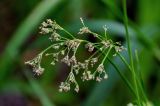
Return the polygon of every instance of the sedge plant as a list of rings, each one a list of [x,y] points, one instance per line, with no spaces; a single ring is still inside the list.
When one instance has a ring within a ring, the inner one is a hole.
[[[144,89],[142,83],[141,73],[139,72],[138,63],[139,59],[137,50],[135,53],[136,61],[134,61],[132,51],[130,38],[128,30],[128,21],[126,5],[126,0],[123,0],[124,23],[125,27],[126,35],[127,47],[127,51],[130,59],[130,63],[122,56],[120,52],[124,50],[126,50],[126,48],[124,48],[120,42],[114,42],[113,40],[108,38],[107,27],[105,26],[103,27],[104,31],[104,35],[101,35],[94,32],[89,29],[85,24],[82,18],[80,18],[81,22],[83,26],[80,29],[76,36],[74,35],[69,32],[61,26],[55,21],[48,19],[41,24],[40,29],[40,34],[48,35],[49,34],[50,35],[49,40],[54,43],[48,47],[41,52],[34,58],[33,59],[26,62],[25,63],[32,66],[33,70],[33,72],[37,75],[42,75],[45,69],[40,65],[44,56],[50,56],[52,59],[51,65],[55,65],[59,62],[63,62],[64,63],[69,67],[70,67],[70,71],[65,81],[61,82],[59,86],[59,91],[62,92],[67,92],[71,90],[71,85],[74,85],[74,90],[79,93],[80,88],[78,83],[76,79],[79,74],[80,74],[82,81],[84,81],[95,80],[99,82],[103,80],[109,78],[108,73],[105,69],[104,62],[107,61],[112,64],[124,82],[132,93],[135,100],[133,103],[129,103],[128,106],[152,106],[150,102],[149,103]],[[132,78],[131,82],[128,79],[119,69],[115,63],[111,61],[109,57],[110,55],[115,56],[119,56],[122,61],[126,66],[131,74]],[[90,56],[88,57],[83,61],[78,60],[77,56],[79,51],[79,46],[82,46],[87,49],[87,50],[90,54]],[[95,37],[96,40],[97,38],[97,42],[92,42],[88,40],[83,39],[79,39],[77,36],[88,36],[86,35],[91,35]],[[59,32],[64,32],[64,33],[69,36],[67,37],[62,36]],[[51,50],[54,52],[49,52]]]

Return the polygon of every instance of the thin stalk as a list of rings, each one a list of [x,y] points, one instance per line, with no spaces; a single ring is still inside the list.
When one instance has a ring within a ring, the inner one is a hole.
[[[105,56],[102,61],[102,65],[108,56],[112,48],[112,47],[111,45],[107,52]]]
[[[65,39],[66,40],[70,40],[68,38],[64,37],[61,36],[61,38]]]
[[[130,66],[124,57],[119,53],[117,53],[121,60],[123,61],[130,71],[132,70]]]
[[[100,50],[99,49],[91,55],[88,59],[89,60],[97,54]]]
[[[89,32],[92,34],[94,35],[92,36],[96,36],[100,41],[103,41],[103,37],[100,37],[102,36],[94,32]]]
[[[134,90],[134,89],[131,84],[127,79],[121,72],[117,66],[108,58],[107,59],[112,65],[119,74],[122,79],[126,85],[130,90],[135,97],[136,95],[136,94]]]
[[[53,44],[48,47],[41,52],[40,54],[43,54],[44,53],[53,47],[53,45],[55,45],[63,42],[58,42],[60,43]]]
[[[148,99],[147,101],[147,98],[144,87],[143,84],[144,86],[141,73],[139,66],[139,61],[138,52],[139,51],[135,50],[136,63],[136,67],[138,72],[138,76],[139,80],[137,80],[141,90],[142,94],[144,98],[145,103],[147,103]]]
[[[107,39],[107,29],[104,28],[105,32],[105,39]]]
[[[75,38],[71,33],[64,29],[62,30],[69,35],[70,35],[70,38],[71,36],[74,40]]]
[[[136,78],[136,74],[134,69],[133,60],[131,49],[130,41],[128,29],[128,20],[127,13],[126,4],[126,0],[123,0],[123,5],[124,19],[125,29],[126,33],[126,37],[128,50],[129,55],[130,59],[130,61],[132,72],[133,77],[134,85],[136,92],[136,97],[138,101],[138,105],[141,106],[141,103],[139,95],[137,83]]]
[[[98,39],[102,41],[103,39],[100,35],[94,32],[90,31],[90,35],[91,34],[95,35]],[[83,27],[88,28],[84,23],[83,19],[81,18],[80,17],[81,22],[83,26]]]

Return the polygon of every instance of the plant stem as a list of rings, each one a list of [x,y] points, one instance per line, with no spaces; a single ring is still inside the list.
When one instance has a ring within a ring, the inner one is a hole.
[[[131,85],[131,84],[127,79],[122,73],[116,65],[108,58],[107,59],[112,65],[118,73],[126,85],[131,91],[134,96],[136,96],[136,94],[132,86]]]
[[[103,64],[110,52],[112,48],[112,47],[111,45],[107,52],[105,56],[102,61],[102,65]]]
[[[138,73],[138,79],[137,80],[140,87],[140,90],[141,90],[142,94],[143,95],[144,99],[145,102],[147,103],[148,100],[147,100],[147,97],[145,93],[144,84],[143,83],[141,72],[139,67],[139,57],[138,57],[138,51],[137,50],[135,50],[135,57],[136,57],[136,68],[138,72],[137,73]],[[139,79],[139,80],[138,80]]]
[[[70,35],[70,38],[71,36],[74,40],[75,38],[71,33],[64,29],[62,30],[69,35]]]
[[[134,71],[133,59],[131,49],[130,41],[128,29],[128,20],[127,13],[126,4],[126,0],[123,0],[123,5],[124,19],[125,29],[126,33],[126,37],[128,49],[129,57],[130,57],[130,61],[132,72],[132,74],[134,85],[136,92],[136,97],[138,101],[138,105],[141,106],[141,103],[139,95],[137,83],[135,69]]]
[[[121,60],[123,61],[130,71],[132,70],[130,66],[124,57],[119,53],[117,53]]]
[[[53,47],[53,45],[55,45],[63,42],[58,42],[60,43],[56,43],[51,45],[42,51],[40,54],[43,54],[44,53]]]

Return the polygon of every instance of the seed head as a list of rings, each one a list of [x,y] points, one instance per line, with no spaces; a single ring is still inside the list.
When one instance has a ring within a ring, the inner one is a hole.
[[[50,19],[45,20],[47,21],[48,25],[52,25],[53,23],[54,22]]]
[[[82,78],[83,81],[88,80],[86,81],[91,80],[93,79],[93,74],[92,76],[91,71],[84,71],[82,75],[83,75]]]
[[[44,72],[44,68],[41,67],[41,64],[42,54],[39,54],[38,56],[33,59],[29,61],[25,62],[25,64],[27,64],[31,66],[32,66],[33,70],[33,71],[36,75],[40,75]]]
[[[102,41],[102,43],[105,47],[106,48],[110,47],[111,45],[111,44],[110,40],[104,40],[106,41]]]
[[[59,41],[60,39],[60,35],[54,31],[51,35],[49,39],[52,41]]]
[[[94,47],[92,43],[88,43],[84,46],[89,50],[87,51],[92,52],[94,49]]]
[[[59,90],[60,92],[65,91],[66,92],[70,90],[70,84],[67,82],[61,82],[60,87],[59,85]]]
[[[41,68],[40,66],[38,67],[34,67],[33,70],[34,73],[39,76],[40,75],[42,75],[44,71],[44,68]]]
[[[91,62],[91,66],[93,67],[95,63],[99,62],[98,61],[98,58],[92,58],[90,62]]]
[[[100,64],[97,69],[97,72],[102,73],[104,70],[105,72],[104,65],[102,64]]]
[[[70,58],[69,62],[70,60],[70,63],[74,65],[78,63],[77,62],[75,55],[74,55]]]
[[[77,33],[80,34],[84,34],[91,33],[91,31],[87,28],[89,27],[83,27],[79,29],[81,30]]]
[[[77,84],[74,90],[78,93],[79,91],[79,86]]]
[[[67,55],[60,61],[63,62],[69,66],[70,66],[70,63],[69,56]]]
[[[125,48],[122,46],[115,46],[115,50],[116,52],[120,52],[126,49],[127,48]]]
[[[48,25],[48,23],[44,22],[43,21],[41,25],[43,26],[41,27],[47,27]]]
[[[102,78],[98,76],[97,75],[96,80],[97,82],[101,82],[102,80]]]
[[[108,74],[105,73],[104,78],[104,79],[108,79]]]
[[[47,34],[51,32],[52,31],[48,28],[42,28],[44,27],[41,28],[40,26],[41,32],[40,30],[40,34]]]

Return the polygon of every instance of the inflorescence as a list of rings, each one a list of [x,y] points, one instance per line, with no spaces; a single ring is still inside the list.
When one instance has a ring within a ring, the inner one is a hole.
[[[75,88],[74,89],[77,93],[79,90],[79,86],[76,80],[76,75],[80,74],[82,73],[81,77],[82,81],[84,81],[95,80],[99,82],[103,80],[108,78],[108,74],[105,70],[104,63],[110,53],[113,53],[113,56],[116,56],[117,53],[120,52],[125,49],[120,43],[121,42],[115,42],[115,43],[110,39],[107,38],[107,36],[106,32],[108,29],[104,25],[105,36],[102,36],[96,33],[91,31],[84,23],[82,18],[80,18],[81,22],[84,26],[79,30],[78,35],[90,34],[94,36],[99,42],[94,43],[86,40],[80,39],[78,39],[71,34],[59,25],[55,22],[57,21],[52,21],[51,19],[47,19],[46,21],[41,24],[40,30],[40,34],[50,34],[49,38],[53,44],[44,50],[37,56],[31,60],[26,62],[25,63],[32,66],[33,67],[33,71],[36,75],[40,75],[43,74],[44,70],[45,69],[41,67],[41,62],[43,55],[48,56],[52,56],[53,60],[52,59],[51,65],[55,65],[58,62],[62,62],[64,63],[71,68],[71,70],[68,76],[65,81],[60,83],[59,90],[60,92],[64,91],[66,92],[70,90],[71,88],[70,89],[71,84],[74,84]],[[78,61],[77,56],[78,49],[82,43],[83,44],[84,44],[86,49],[91,53],[91,56],[83,61],[83,62]],[[61,36],[58,32],[59,31],[63,31],[67,34],[71,36],[73,38],[69,38]],[[50,53],[46,52],[51,49],[54,49],[54,51],[59,51]]]

